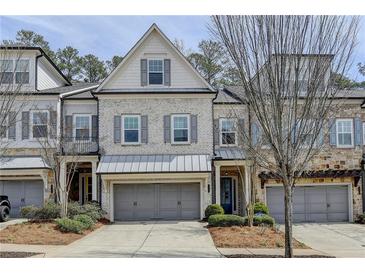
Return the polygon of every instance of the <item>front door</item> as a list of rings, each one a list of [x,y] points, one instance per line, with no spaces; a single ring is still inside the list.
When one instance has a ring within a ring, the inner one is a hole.
[[[80,200],[82,204],[92,201],[92,176],[89,174],[80,174],[80,189],[81,187],[80,196]]]
[[[232,178],[221,178],[221,206],[223,207],[225,214],[232,214],[232,204],[233,200],[232,189]]]

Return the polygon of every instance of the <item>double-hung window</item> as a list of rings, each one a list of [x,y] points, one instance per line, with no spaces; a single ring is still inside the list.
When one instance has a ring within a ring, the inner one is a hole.
[[[353,121],[353,119],[337,119],[336,121],[337,145],[339,147],[353,147],[354,143]]]
[[[16,62],[15,77],[15,83],[18,84],[29,84],[29,60],[20,60]]]
[[[48,135],[48,111],[35,111],[33,112],[32,113],[32,134],[33,138],[46,138]]]
[[[4,116],[0,116],[0,139],[5,139],[7,136],[7,126],[6,126],[8,121],[8,117]]]
[[[122,129],[123,127],[122,142],[125,144],[140,144],[141,140],[141,119],[140,115],[123,115],[122,118]]]
[[[161,60],[148,60],[148,80],[150,85],[162,85],[163,83],[163,61]]]
[[[80,114],[76,114],[78,115],[74,115],[74,125],[75,123],[74,131],[74,135],[76,140],[90,140],[91,132],[91,119],[90,115]]]
[[[13,84],[13,61],[11,60],[0,60],[0,84]]]
[[[220,145],[223,146],[233,146],[237,144],[236,139],[237,141],[236,134],[236,124],[235,119],[220,118]]]
[[[171,116],[172,120],[172,143],[175,144],[188,144],[190,141],[190,115],[186,114],[177,114]]]

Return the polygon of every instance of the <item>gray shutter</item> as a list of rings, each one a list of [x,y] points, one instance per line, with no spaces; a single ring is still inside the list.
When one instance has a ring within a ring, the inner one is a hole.
[[[198,139],[198,134],[197,119],[197,115],[190,115],[190,122],[191,138],[191,143],[197,143]]]
[[[362,128],[362,122],[360,118],[358,117],[356,117],[354,121],[355,125],[355,131],[354,129],[355,135],[355,145],[362,145],[362,135],[363,137]]]
[[[9,125],[8,130],[8,139],[12,139],[15,140],[16,138],[16,112],[12,111],[9,112],[8,121]]]
[[[50,111],[50,128],[51,126],[50,134],[50,138],[56,138],[57,136],[57,111]]]
[[[26,112],[22,112],[22,140],[27,139],[29,139],[29,129],[30,131],[29,124],[30,115],[29,111],[24,111]]]
[[[95,142],[97,141],[98,135],[98,116],[96,115],[92,115],[92,134],[91,138],[92,136],[92,141]]]
[[[147,59],[141,59],[140,70],[141,68],[141,86],[146,86],[147,84]]]
[[[219,139],[220,135],[219,120],[220,119],[214,119],[213,124],[213,133],[214,141],[213,139],[214,145],[219,145],[220,143]]]
[[[164,142],[166,143],[170,143],[171,141],[171,120],[170,115],[164,115],[163,119],[164,127]]]
[[[171,60],[169,59],[164,59],[164,85],[166,86],[170,86],[171,84]]]
[[[329,133],[330,145],[335,146],[336,144],[336,120],[334,118],[330,118],[329,121]]]
[[[146,115],[142,115],[141,118],[141,143],[143,143],[147,144],[148,142],[148,116]]]
[[[118,116],[114,116],[114,143],[121,143],[121,117],[119,114]]]
[[[66,141],[72,141],[73,133],[73,119],[72,115],[67,115],[65,118],[65,131]]]
[[[317,138],[317,146],[320,147],[324,144],[324,140],[323,127],[322,127],[319,132]]]
[[[252,138],[252,145],[255,146],[259,143],[260,135],[261,135],[260,130],[260,129],[257,123],[253,122],[251,126]]]
[[[238,129],[235,131],[237,131],[236,138],[238,138],[237,143],[238,144],[243,144],[244,142],[244,129],[245,131],[244,124],[244,119],[238,119]]]

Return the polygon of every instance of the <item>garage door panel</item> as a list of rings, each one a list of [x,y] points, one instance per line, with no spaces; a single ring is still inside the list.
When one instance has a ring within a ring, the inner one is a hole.
[[[178,217],[179,205],[178,207],[179,196],[178,185],[174,184],[161,184],[157,187],[159,187],[159,199],[158,210],[157,210],[159,218],[166,219],[171,219],[176,218],[177,215]]]
[[[114,218],[117,220],[130,220],[134,219],[134,214],[133,209],[135,197],[135,186],[131,185],[114,185]]]
[[[42,206],[43,202],[43,184],[39,182],[35,182],[32,181],[24,183],[24,187],[25,197],[24,201],[26,205],[33,205],[38,207]]]

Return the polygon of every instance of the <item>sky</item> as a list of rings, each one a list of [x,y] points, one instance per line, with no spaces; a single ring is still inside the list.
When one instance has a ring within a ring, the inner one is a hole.
[[[89,54],[94,54],[103,60],[107,60],[116,55],[124,56],[152,24],[156,23],[167,36],[172,40],[176,38],[184,41],[184,45],[188,49],[196,50],[200,41],[204,39],[209,39],[210,35],[207,26],[210,22],[209,16],[0,16],[0,41],[4,39],[14,39],[17,31],[21,29],[31,30],[43,35],[50,44],[51,49],[55,50],[69,46],[77,48],[81,55]],[[354,54],[353,63],[347,76],[358,81],[365,81],[365,77],[359,74],[357,68],[356,64],[360,62],[365,63],[365,17],[361,19],[361,26],[358,37],[358,44]]]

